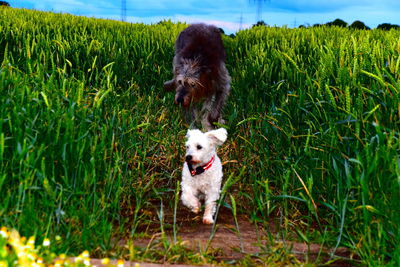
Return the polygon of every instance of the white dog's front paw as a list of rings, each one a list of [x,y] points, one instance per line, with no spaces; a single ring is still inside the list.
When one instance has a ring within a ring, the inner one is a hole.
[[[190,209],[193,213],[198,213],[200,210],[201,205],[198,199],[191,193],[183,192],[181,199],[184,205],[185,206]]]
[[[213,218],[211,217],[203,217],[203,224],[213,224],[214,222]]]
[[[200,206],[195,207],[191,208],[191,211],[196,214],[199,213],[200,209]]]

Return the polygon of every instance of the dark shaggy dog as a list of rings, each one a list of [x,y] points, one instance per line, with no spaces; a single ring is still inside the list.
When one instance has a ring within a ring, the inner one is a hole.
[[[193,24],[181,32],[176,40],[175,49],[175,55],[173,61],[173,71],[174,75],[173,79],[164,83],[164,88],[169,91],[176,89],[175,103],[181,105],[187,113],[191,120],[200,121],[204,129],[209,130],[214,127],[213,122],[224,123],[221,117],[221,113],[230,89],[230,77],[225,65],[225,60],[226,56],[219,29],[214,26],[202,24]],[[203,103],[202,108],[198,110],[199,103]]]

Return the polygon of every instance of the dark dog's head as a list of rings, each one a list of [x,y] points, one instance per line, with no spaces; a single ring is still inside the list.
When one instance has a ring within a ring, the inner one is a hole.
[[[184,107],[188,107],[193,102],[198,101],[203,94],[206,89],[206,84],[208,83],[207,74],[207,70],[204,70],[198,60],[194,59],[182,59],[176,65],[174,69],[174,79],[163,84],[166,90],[172,90],[176,88],[175,103]]]

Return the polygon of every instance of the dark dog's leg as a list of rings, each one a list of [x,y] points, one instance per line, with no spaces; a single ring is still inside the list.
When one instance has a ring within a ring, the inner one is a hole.
[[[224,120],[222,118],[222,111],[230,91],[230,77],[226,68],[225,65],[222,65],[221,70],[222,70],[222,74],[219,83],[219,85],[216,91],[215,96],[212,102],[207,116],[208,122],[209,125],[213,125],[215,121],[216,122],[224,124]]]
[[[198,126],[199,120],[198,122],[199,112],[197,106],[195,103],[192,103],[185,113],[186,113],[186,121],[189,126],[190,129],[196,129],[198,128],[197,124]]]
[[[212,122],[210,122],[210,116],[214,111],[212,110],[214,105],[215,99],[215,94],[207,99],[206,99],[204,103],[200,113],[201,115],[201,123],[203,130],[204,130],[208,131],[213,129],[214,128]]]
[[[228,83],[228,87],[221,88],[211,97],[207,99],[204,103],[202,110],[202,119],[201,123],[203,128],[208,131],[213,129],[217,126],[214,125],[215,122],[223,124],[225,123],[223,119],[221,118],[223,108],[227,98],[229,94],[229,85]]]
[[[169,81],[167,81],[165,82],[163,87],[165,87],[163,88],[167,91],[173,91],[175,88],[175,80],[173,79]]]
[[[225,103],[228,96],[228,92],[224,91],[219,91],[215,94],[215,98],[213,102],[207,118],[208,118],[208,122],[210,125],[214,125],[214,122],[222,123],[223,124],[224,122],[222,118],[222,111]]]

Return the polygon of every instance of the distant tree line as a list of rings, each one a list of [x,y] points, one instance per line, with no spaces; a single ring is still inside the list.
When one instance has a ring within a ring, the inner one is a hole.
[[[378,24],[377,29],[387,30],[394,29],[399,29],[400,27],[399,25],[387,23],[384,23],[379,25]]]
[[[9,7],[10,5],[8,2],[4,1],[0,1],[0,6],[5,6]]]
[[[357,20],[355,21],[351,24],[350,25],[346,22],[340,19],[335,19],[334,21],[328,22],[324,24],[315,24],[310,27],[332,26],[336,26],[339,27],[356,29],[365,30],[370,30],[371,28],[367,26],[364,22]],[[376,29],[386,30],[395,29],[400,29],[400,26],[395,24],[385,23],[383,23],[378,25]],[[258,21],[257,23],[253,25],[253,27],[260,26],[267,26],[267,24],[263,21]],[[306,28],[308,27],[304,25],[300,25],[299,28]]]
[[[350,25],[346,22],[340,19],[335,19],[334,21],[326,23],[327,24],[314,24],[313,27],[326,26],[349,27],[347,28],[349,28],[365,30],[370,30],[370,27],[366,26],[364,22],[357,20],[355,21],[351,24]],[[386,30],[395,29],[399,29],[400,27],[399,25],[392,24],[388,23],[382,23],[377,26],[377,29]]]

